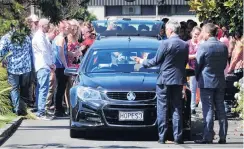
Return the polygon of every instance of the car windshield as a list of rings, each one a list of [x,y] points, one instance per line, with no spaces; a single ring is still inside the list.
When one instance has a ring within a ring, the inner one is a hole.
[[[156,36],[159,34],[162,27],[163,23],[159,21],[148,21],[132,20],[128,21],[123,20],[111,21],[104,20],[102,21],[94,21],[93,23],[94,29],[95,27],[96,32],[103,36],[109,36],[129,34],[131,35],[136,34],[134,35],[149,36]]]
[[[130,73],[147,72],[151,72],[153,73],[158,72],[158,67],[153,67],[148,69],[144,68],[141,64],[137,64],[134,60],[135,57],[139,57],[145,60],[148,59],[152,59],[156,54],[157,49],[101,49],[97,50],[91,50],[89,56],[88,64],[86,68],[86,72],[89,73],[98,73],[111,72]]]

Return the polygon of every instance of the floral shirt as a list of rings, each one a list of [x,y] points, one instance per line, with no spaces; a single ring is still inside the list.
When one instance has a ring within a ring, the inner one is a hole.
[[[11,32],[9,32],[1,38],[0,43],[0,57],[3,57],[7,55],[8,53],[9,57],[8,55],[6,59],[7,61],[7,70],[9,73],[18,75],[26,73],[31,71],[31,50],[32,52],[31,44],[32,46],[30,37],[27,36],[25,40],[22,45],[18,44],[11,43]]]
[[[72,42],[74,43],[68,42],[68,51],[73,52],[75,52],[77,48],[81,47],[80,46],[78,41],[76,42]],[[67,63],[68,67],[73,67],[78,68],[79,66],[79,64],[73,64],[73,63],[75,60],[75,58],[71,56],[68,56],[68,60]]]

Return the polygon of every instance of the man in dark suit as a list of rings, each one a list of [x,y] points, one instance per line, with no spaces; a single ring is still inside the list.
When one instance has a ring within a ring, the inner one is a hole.
[[[183,85],[186,81],[186,76],[185,71],[186,65],[188,61],[188,44],[179,38],[178,34],[180,29],[180,25],[177,21],[169,20],[166,25],[166,34],[168,38],[167,40],[163,40],[157,52],[155,57],[152,59],[143,61],[143,60],[139,58],[135,58],[136,63],[142,63],[145,68],[151,67],[159,65],[160,69],[159,75],[157,81],[156,89],[157,99],[157,115],[159,139],[158,143],[165,144],[167,134],[169,117],[168,112],[169,108],[171,109],[173,120],[172,118],[173,126],[174,140],[176,144],[183,144],[183,131],[182,108],[183,110],[182,93]]]
[[[213,23],[209,23],[205,25],[204,24],[202,32],[203,37],[206,41],[199,46],[197,53],[196,60],[197,60],[196,65],[195,73],[199,88],[200,88],[200,93],[202,104],[203,115],[204,121],[204,125],[203,140],[195,140],[195,143],[207,144],[212,143],[213,139],[213,128],[214,122],[213,118],[214,108],[215,106],[219,121],[220,128],[219,133],[220,139],[218,143],[222,144],[226,143],[226,138],[228,125],[225,110],[224,103],[225,83],[224,70],[226,66],[228,58],[228,50],[226,46],[222,43],[216,39],[217,31],[217,27]]]

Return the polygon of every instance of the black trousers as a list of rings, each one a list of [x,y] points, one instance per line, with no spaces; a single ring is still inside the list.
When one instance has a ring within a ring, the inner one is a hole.
[[[21,97],[27,105],[32,104],[30,103],[34,103],[33,100],[32,96],[30,94],[30,90],[31,80],[32,82],[31,77],[31,73],[33,72],[29,72],[24,75],[21,75],[20,80],[20,82],[22,82],[20,85],[21,90],[20,91],[20,95]]]
[[[65,111],[63,106],[62,105],[63,99],[64,101],[64,96],[66,85],[68,80],[68,76],[65,76],[64,74],[64,70],[66,69],[62,68],[57,68],[55,72],[57,84],[56,94],[54,102],[55,102],[55,112],[60,112],[64,113]]]
[[[33,68],[30,73],[28,80],[29,81],[25,83],[27,84],[24,88],[25,92],[24,90],[25,93],[24,94],[26,98],[26,100],[25,100],[27,104],[27,105],[31,105],[34,104],[35,100],[35,92],[36,82],[37,82],[35,69]]]
[[[172,115],[173,131],[174,141],[182,141],[183,139],[183,135],[182,137],[183,131],[183,118],[182,113],[183,107],[182,96],[182,92],[183,86],[181,85],[161,85],[157,84],[156,88],[157,100],[157,113],[158,129],[159,139],[165,141],[166,141],[167,133],[169,125],[169,114]]]

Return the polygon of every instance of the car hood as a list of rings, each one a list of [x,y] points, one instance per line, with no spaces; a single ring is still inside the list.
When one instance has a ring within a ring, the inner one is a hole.
[[[100,88],[105,90],[114,91],[155,91],[156,85],[157,74],[155,73],[88,73],[81,75],[82,83],[81,85],[94,88]]]

